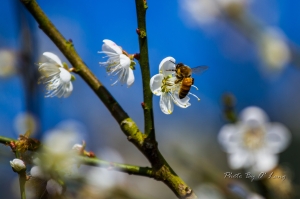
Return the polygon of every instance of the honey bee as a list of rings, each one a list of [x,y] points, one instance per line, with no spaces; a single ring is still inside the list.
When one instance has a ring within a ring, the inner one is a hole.
[[[192,68],[188,67],[190,66],[185,65],[182,63],[178,63],[177,65],[176,63],[176,68],[173,70],[169,70],[171,71],[175,71],[176,73],[176,77],[175,84],[177,84],[181,83],[180,89],[179,92],[179,98],[182,99],[188,94],[191,88],[191,87],[194,83],[194,78],[191,77],[192,74],[201,74],[208,69],[208,66],[199,66]],[[175,64],[174,62],[170,60],[171,62]]]

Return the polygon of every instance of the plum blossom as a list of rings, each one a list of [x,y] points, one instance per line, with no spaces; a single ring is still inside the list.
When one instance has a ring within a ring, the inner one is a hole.
[[[123,51],[121,47],[116,45],[113,41],[106,39],[103,40],[104,44],[102,46],[102,51],[98,52],[101,53],[105,53],[109,59],[105,62],[99,62],[100,66],[105,66],[108,74],[114,76],[118,75],[118,79],[111,85],[114,85],[120,81],[121,84],[127,84],[128,87],[132,85],[134,81],[134,76],[132,68],[135,64],[135,62],[131,60],[128,56],[128,54]]]
[[[38,69],[41,75],[40,79],[39,79],[38,83],[42,83],[46,85],[46,89],[47,91],[45,97],[52,97],[56,96],[60,98],[61,97],[65,97],[65,98],[69,96],[73,90],[73,86],[71,80],[72,80],[72,76],[70,72],[64,68],[64,67],[61,61],[58,56],[50,52],[44,52],[43,55],[47,58],[47,62],[41,63],[40,62],[39,67]]]
[[[53,179],[51,177],[47,172],[43,171],[42,167],[38,166],[34,166],[33,168],[32,166],[30,173],[32,177],[45,180],[46,182],[47,180],[46,188],[47,192],[51,195],[61,195],[63,191],[63,186]]]
[[[0,77],[9,77],[16,73],[16,62],[17,58],[16,53],[10,50],[4,49],[0,49]]]
[[[159,96],[160,96],[160,107],[163,113],[167,114],[171,114],[173,111],[174,107],[174,103],[178,106],[182,108],[186,108],[190,106],[189,99],[191,99],[187,96],[182,99],[179,99],[179,97],[178,93],[180,88],[180,84],[175,84],[176,78],[174,74],[175,66],[175,59],[172,57],[165,57],[161,62],[159,66],[159,74],[154,75],[150,80],[150,88],[153,94]]]
[[[262,109],[253,106],[245,109],[241,112],[239,120],[236,124],[228,124],[222,127],[218,136],[218,140],[228,154],[228,160],[229,166],[233,169],[245,168],[255,173],[271,171],[278,163],[278,158],[277,154],[285,149],[289,143],[290,139],[290,132],[285,126],[279,123],[270,123],[266,114]]]
[[[291,53],[284,34],[279,29],[271,27],[267,27],[262,33],[258,42],[259,45],[258,45],[261,57],[263,61],[269,68],[274,70],[278,70],[282,69],[287,65],[291,58]]]
[[[20,172],[21,170],[25,170],[26,168],[25,164],[24,163],[21,159],[16,158],[11,161],[10,162],[11,167],[12,167],[15,172]]]
[[[188,23],[193,23],[202,25],[203,24],[210,24],[215,22],[219,19],[220,19],[223,13],[228,13],[226,14],[232,15],[236,12],[242,11],[244,7],[248,4],[249,0],[179,0],[182,9],[186,14],[182,15],[187,22]]]

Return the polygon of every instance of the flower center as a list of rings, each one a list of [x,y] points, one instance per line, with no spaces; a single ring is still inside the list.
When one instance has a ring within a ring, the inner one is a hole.
[[[163,77],[165,78],[162,80],[162,84],[161,89],[163,93],[167,93],[168,92],[173,91],[173,90],[175,83],[174,81],[176,80],[170,75],[170,76]]]
[[[243,143],[245,147],[251,150],[253,150],[261,148],[264,144],[264,140],[265,132],[263,128],[259,127],[251,127],[246,130],[246,131],[243,135]]]

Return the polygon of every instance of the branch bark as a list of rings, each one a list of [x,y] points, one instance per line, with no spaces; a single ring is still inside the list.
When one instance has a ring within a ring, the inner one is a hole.
[[[136,0],[136,5],[137,19],[138,29],[139,43],[140,53],[139,64],[141,68],[142,78],[143,84],[144,106],[143,104],[144,113],[144,117],[145,129],[144,133],[150,138],[155,139],[155,132],[153,115],[152,98],[152,93],[150,89],[150,71],[149,66],[148,49],[147,38],[146,25],[146,21],[145,19],[147,6],[146,1],[142,0]]]

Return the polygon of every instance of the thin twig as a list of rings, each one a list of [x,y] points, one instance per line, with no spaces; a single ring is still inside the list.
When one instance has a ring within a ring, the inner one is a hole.
[[[110,170],[118,171],[134,175],[145,176],[153,178],[153,171],[151,168],[147,167],[141,167],[133,165],[123,164],[118,163],[110,162],[96,158],[82,157],[83,156],[79,157],[79,162],[82,164],[92,166],[96,166]]]
[[[143,103],[144,117],[145,130],[144,133],[149,137],[153,137],[154,140],[155,138],[154,121],[153,117],[152,98],[152,93],[150,89],[150,71],[149,66],[148,49],[147,38],[146,25],[146,21],[145,17],[146,13],[147,5],[145,0],[135,0],[136,4],[137,20],[138,26],[139,46],[140,50],[139,63],[141,69],[143,85],[144,105]]]

